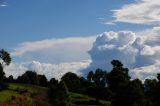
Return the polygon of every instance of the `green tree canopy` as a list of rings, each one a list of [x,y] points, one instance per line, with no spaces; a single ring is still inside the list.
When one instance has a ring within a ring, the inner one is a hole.
[[[66,73],[61,79],[61,81],[65,82],[66,86],[68,87],[69,91],[77,91],[81,86],[80,78],[74,73],[70,72]]]
[[[3,66],[5,65],[9,65],[11,62],[11,58],[9,53],[3,49],[1,49],[0,52],[0,82],[4,82],[3,81],[5,77],[5,74],[3,70]]]
[[[28,70],[30,71],[26,71],[23,75],[18,77],[17,80],[19,83],[24,83],[38,85],[39,84],[39,80],[38,76],[36,72],[32,71]]]
[[[124,68],[122,63],[118,60],[114,60],[110,63],[113,65],[113,69],[111,71],[107,76],[108,84],[110,88],[113,92],[117,92],[115,91],[120,88],[118,88],[121,84],[128,83],[130,79],[130,77],[128,74],[128,70],[129,72],[128,68]]]
[[[0,52],[0,57],[1,61],[0,64],[3,65],[9,65],[11,62],[11,58],[9,53],[3,49],[1,49]]]
[[[45,75],[38,75],[39,81],[39,85],[42,86],[46,87],[48,85],[48,81]]]

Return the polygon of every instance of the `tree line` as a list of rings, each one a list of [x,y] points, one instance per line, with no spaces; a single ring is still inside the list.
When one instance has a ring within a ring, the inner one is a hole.
[[[4,82],[5,83],[20,83],[36,85],[49,88],[48,95],[50,99],[50,102],[55,106],[68,106],[72,105],[71,100],[71,99],[68,94],[70,92],[75,92],[88,95],[94,97],[98,100],[102,100],[111,101],[111,106],[159,106],[160,102],[160,76],[159,72],[157,75],[157,79],[146,79],[143,84],[142,81],[138,79],[135,79],[131,80],[131,78],[128,73],[129,69],[124,67],[122,63],[118,60],[113,60],[111,61],[112,67],[113,65],[112,70],[108,72],[99,68],[93,71],[89,72],[86,78],[82,76],[78,76],[77,74],[70,72],[65,73],[59,81],[54,78],[49,79],[51,80],[47,80],[46,76],[44,75],[37,74],[37,73],[31,70],[27,71],[23,74],[15,79],[14,79],[12,75],[8,77],[6,77],[4,72],[3,69],[3,65],[8,65],[11,61],[10,55],[6,51],[2,50],[0,52],[1,63],[0,64],[0,87],[2,90]]]

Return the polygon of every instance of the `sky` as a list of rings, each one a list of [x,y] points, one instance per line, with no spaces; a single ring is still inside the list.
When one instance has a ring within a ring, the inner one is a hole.
[[[6,76],[12,74],[16,77],[22,74],[27,70],[33,70],[41,74],[45,74],[48,78],[55,77],[58,79],[65,73],[69,71],[74,72],[80,75],[84,75],[89,71],[98,68],[102,68],[110,71],[111,67],[110,62],[113,59],[118,59],[122,61],[126,67],[129,67],[132,78],[139,78],[143,80],[146,78],[155,78],[159,68],[160,68],[160,35],[159,37],[160,29],[160,1],[158,0],[87,0],[0,0],[0,48],[4,48],[5,50],[9,51],[12,57],[12,62],[10,66],[5,67]]]

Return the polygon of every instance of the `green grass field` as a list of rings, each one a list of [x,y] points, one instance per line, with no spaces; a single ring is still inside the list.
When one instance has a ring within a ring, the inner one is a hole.
[[[69,94],[71,98],[73,104],[78,105],[90,105],[105,106],[110,106],[111,102],[103,100],[96,100],[96,98],[92,97],[82,94],[70,92]]]
[[[6,102],[5,101],[10,99],[13,95],[16,96],[20,95],[17,93],[17,92],[9,90],[5,90],[1,92],[0,93],[0,103]]]
[[[24,104],[29,105],[34,105],[36,104],[41,105],[45,105],[45,106],[49,105],[47,92],[48,90],[47,88],[43,87],[36,86],[32,85],[20,84],[11,83],[13,84],[8,84],[8,89],[6,90],[1,91],[0,94],[0,105],[16,105],[14,104],[19,105],[23,105],[21,104],[26,105]]]

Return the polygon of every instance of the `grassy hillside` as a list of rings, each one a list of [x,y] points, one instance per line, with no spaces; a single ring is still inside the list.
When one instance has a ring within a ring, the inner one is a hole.
[[[109,101],[99,100],[95,99],[97,98],[90,97],[86,95],[77,93],[70,92],[69,94],[71,98],[73,104],[81,106],[83,105],[87,106],[88,105],[92,106],[90,105],[103,106],[110,106],[110,102]]]
[[[11,106],[16,106],[23,105],[21,106],[28,105],[37,105],[50,106],[49,99],[48,101],[48,96],[47,94],[48,88],[31,85],[21,84],[14,83],[10,83],[9,85],[8,83],[8,89],[0,92],[0,106],[8,105]],[[88,96],[83,94],[70,92],[69,94],[71,98],[71,100],[73,104],[73,106],[86,105],[86,106],[89,105],[105,106],[109,106],[110,104],[110,102],[102,100],[96,100],[95,98],[91,97]]]
[[[47,90],[49,89],[42,87],[37,86],[22,84],[8,84],[8,89],[6,90],[1,91],[0,94],[0,105],[15,105],[13,106],[18,105],[43,105],[47,106],[50,105],[48,101]]]

